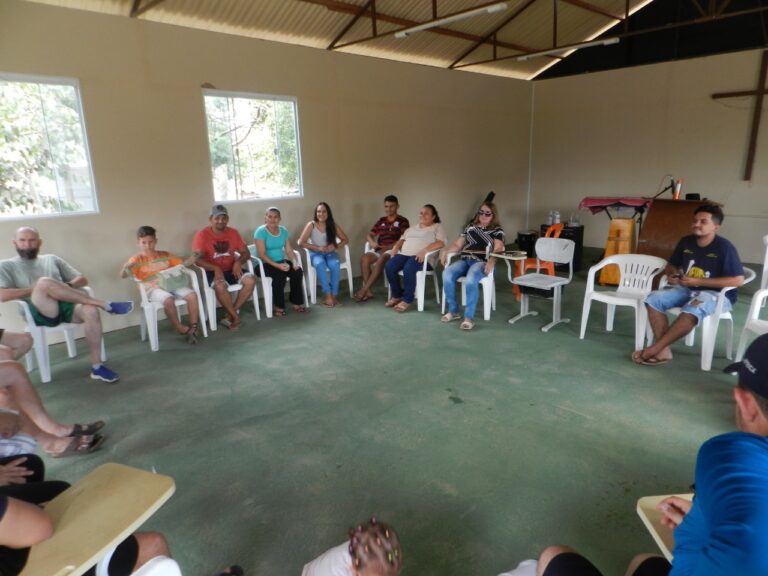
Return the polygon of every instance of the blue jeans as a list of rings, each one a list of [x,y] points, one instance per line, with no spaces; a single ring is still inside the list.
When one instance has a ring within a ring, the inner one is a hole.
[[[714,313],[720,291],[706,290],[692,290],[683,286],[675,286],[651,292],[646,298],[645,303],[656,311],[663,312],[671,308],[680,307],[681,311],[695,316],[699,324],[706,317]],[[732,307],[730,300],[726,298],[724,302],[723,312],[729,312]]]
[[[401,254],[397,254],[390,259],[385,266],[385,272],[391,291],[391,297],[401,299],[408,304],[413,303],[416,286],[416,273],[422,270],[423,263],[416,260],[415,256],[405,256]],[[403,274],[403,286],[401,287],[398,273],[402,270]],[[426,267],[430,270],[433,268],[429,265]]]
[[[338,295],[340,274],[340,260],[338,254],[335,252],[324,253],[312,252],[310,258],[312,266],[316,269],[321,285],[324,294],[334,296]],[[330,281],[325,271],[330,271]]]
[[[443,287],[449,313],[458,314],[459,308],[456,296],[457,281],[460,277],[465,276],[466,303],[464,317],[473,321],[479,296],[479,283],[486,275],[484,270],[486,262],[466,258],[453,263],[443,271]]]

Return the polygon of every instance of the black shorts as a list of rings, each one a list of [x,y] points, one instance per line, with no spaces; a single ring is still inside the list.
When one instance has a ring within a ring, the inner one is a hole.
[[[570,552],[566,552],[557,555],[551,560],[542,576],[602,576],[602,574],[589,560],[577,553]],[[633,572],[632,576],[667,576],[671,568],[671,564],[664,558],[655,556],[647,559],[640,564],[637,569]]]
[[[224,278],[229,285],[239,284],[241,280],[236,278],[231,271],[223,272]],[[209,285],[212,284],[215,274],[211,271],[206,271],[206,277]],[[244,271],[243,275],[249,274],[250,272]]]

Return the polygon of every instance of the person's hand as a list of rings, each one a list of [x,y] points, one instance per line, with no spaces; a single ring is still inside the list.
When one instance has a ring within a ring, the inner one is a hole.
[[[283,262],[278,265],[278,268],[284,272],[288,272],[290,270],[290,266],[288,263],[284,262]]]
[[[486,276],[490,275],[493,270],[495,265],[493,261],[489,260],[485,265],[484,268],[484,272]]]
[[[679,525],[690,510],[692,506],[692,502],[686,499],[672,496],[665,499],[655,507],[662,513],[661,523],[666,526],[673,529]]]
[[[440,263],[445,267],[447,261],[448,253],[447,251],[443,251],[440,255]]]
[[[17,414],[6,412],[2,412],[0,415],[0,437],[5,439],[10,438],[17,434],[20,429],[20,420]]]
[[[687,276],[681,276],[678,280],[680,285],[686,287],[693,286],[697,286],[701,284],[701,278],[694,278]]]
[[[27,457],[22,457],[15,460],[11,461],[4,465],[0,466],[0,486],[6,486],[16,484],[22,484],[26,483],[26,478],[34,473],[34,471],[20,465],[27,461]]]
[[[372,242],[368,244],[372,250],[376,251],[378,250],[380,246],[378,243],[379,242]]]
[[[421,250],[423,251],[418,252],[416,256],[415,257],[416,261],[422,263],[424,260],[426,256],[426,250]]]
[[[226,282],[224,275],[221,269],[217,266],[216,266],[213,271],[214,276],[212,284],[223,282]]]
[[[236,279],[240,279],[243,276],[242,263],[238,260],[233,263],[232,270],[231,270],[233,275]]]

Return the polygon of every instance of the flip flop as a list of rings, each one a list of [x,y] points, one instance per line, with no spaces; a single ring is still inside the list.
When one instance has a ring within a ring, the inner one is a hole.
[[[401,313],[407,311],[410,306],[410,304],[403,301],[401,301],[396,305],[394,306],[394,310]]]
[[[308,312],[308,310],[305,306],[301,305],[296,305],[292,308],[294,312],[299,313],[304,313]]]
[[[642,364],[646,361],[645,360],[642,356],[642,350],[637,350],[639,351],[635,351],[631,354],[631,358],[634,363],[638,364]]]
[[[358,300],[358,302],[363,303],[368,301],[374,298],[372,295],[366,295],[364,296]]]
[[[84,441],[89,437],[74,437],[62,452],[51,454],[51,457],[56,458],[62,458],[81,455],[89,454],[98,450],[106,439],[103,435],[96,434],[90,440]]]
[[[392,308],[398,305],[402,300],[401,298],[390,298],[384,305],[385,307]]]
[[[274,309],[273,314],[273,316],[278,317],[282,317],[286,316],[286,311],[283,309]]]
[[[654,357],[642,361],[642,364],[648,366],[657,366],[662,365],[667,363],[671,360],[669,359],[661,359]]]
[[[73,437],[92,436],[98,431],[105,426],[105,422],[100,420],[91,423],[85,424],[74,424],[73,430],[67,437]]]

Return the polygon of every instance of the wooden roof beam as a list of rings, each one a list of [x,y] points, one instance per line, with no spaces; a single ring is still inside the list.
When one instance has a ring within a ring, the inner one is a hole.
[[[143,0],[133,0],[132,6],[129,15],[130,18],[135,18],[153,8],[165,0],[149,0],[145,6],[141,6]]]

